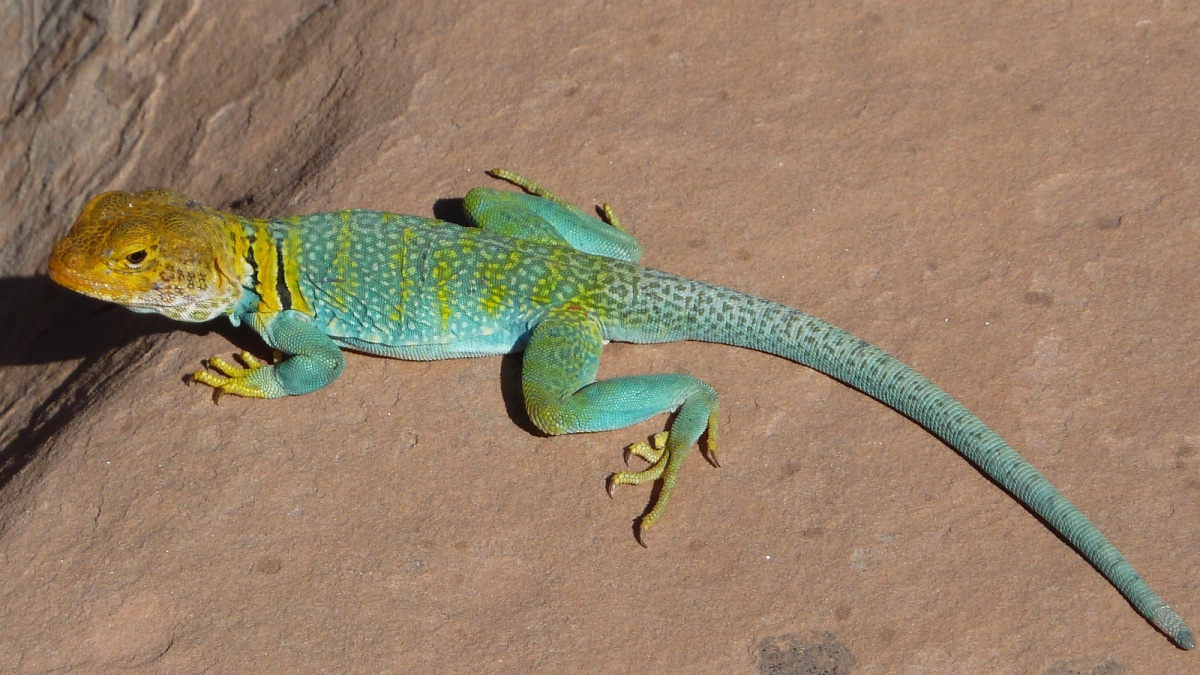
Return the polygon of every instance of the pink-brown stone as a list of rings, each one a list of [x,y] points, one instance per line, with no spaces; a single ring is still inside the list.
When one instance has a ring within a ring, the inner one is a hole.
[[[1089,515],[1192,626],[1200,629],[1200,128],[1197,123],[1200,3],[1173,0],[1153,3],[763,2],[439,2],[152,0],[119,3],[6,0],[0,22],[0,607],[0,673],[995,673],[1180,674],[1200,672],[1196,654],[1177,650],[1070,548],[948,448],[893,411],[817,373],[769,356],[712,345],[608,346],[601,375],[685,371],[711,382],[722,395],[722,469],[690,459],[670,509],[643,550],[630,529],[649,499],[643,488],[604,494],[604,477],[621,466],[621,447],[661,429],[661,420],[618,432],[551,439],[531,434],[519,401],[519,357],[416,364],[351,355],[343,378],[313,395],[271,402],[212,398],[181,379],[207,357],[259,346],[252,335],[220,325],[185,326],[72,297],[44,278],[46,255],[86,199],[100,190],[165,186],[249,215],[291,214],[356,206],[430,215],[437,200],[463,196],[494,165],[520,171],[582,206],[608,200],[647,249],[646,264],[801,306],[878,344],[922,371],[989,422]]]

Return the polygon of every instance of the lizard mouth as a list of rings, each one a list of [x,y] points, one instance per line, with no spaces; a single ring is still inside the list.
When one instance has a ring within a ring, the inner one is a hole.
[[[91,289],[92,284],[84,280],[81,276],[76,273],[57,256],[52,256],[49,261],[49,276],[52,281],[64,287],[77,292],[85,292]]]
[[[81,274],[57,256],[52,256],[49,261],[49,276],[52,281],[72,291],[95,298],[107,301],[113,301],[122,296],[122,289],[89,276]]]

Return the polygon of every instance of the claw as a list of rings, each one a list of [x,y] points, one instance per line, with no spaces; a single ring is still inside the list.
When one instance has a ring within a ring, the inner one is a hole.
[[[640,521],[635,529],[635,539],[642,547],[648,549],[648,545],[645,539],[648,526],[643,526]]]
[[[706,449],[704,454],[712,466],[719,468],[721,467],[716,450],[715,445],[710,444]]]
[[[715,410],[710,415],[705,440],[705,450],[704,455],[714,467],[720,468],[717,452],[718,417]]]

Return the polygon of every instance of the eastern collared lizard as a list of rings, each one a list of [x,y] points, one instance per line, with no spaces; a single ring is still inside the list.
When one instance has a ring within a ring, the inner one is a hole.
[[[525,178],[498,169],[491,174],[519,186],[525,193],[475,188],[463,200],[468,227],[411,215],[354,210],[281,218],[246,218],[212,209],[171,191],[106,192],[92,199],[49,259],[50,278],[67,288],[141,312],[155,312],[181,321],[202,322],[224,315],[235,325],[249,324],[278,354],[271,364],[242,352],[240,366],[216,357],[192,377],[220,392],[263,399],[308,393],[332,383],[344,369],[343,348],[393,358],[426,360],[523,352],[522,388],[530,420],[548,435],[620,429],[662,413],[675,412],[667,430],[629,450],[649,463],[645,470],[612,473],[608,486],[661,481],[660,491],[639,525],[639,538],[659,520],[674,491],[681,466],[691,447],[703,437],[706,455],[716,465],[718,396],[711,386],[687,374],[640,375],[596,381],[602,345],[611,340],[639,343],[698,340],[756,349],[809,366],[863,392],[907,416],[951,446],[1064,537],[1118,589],[1144,617],[1184,649],[1194,649],[1194,636],[1174,611],[1152,592],[1117,549],[1030,464],[973,414],[930,381],[879,348],[813,316],[769,300],[640,266],[641,246],[623,230],[606,204],[603,220],[590,216]]]

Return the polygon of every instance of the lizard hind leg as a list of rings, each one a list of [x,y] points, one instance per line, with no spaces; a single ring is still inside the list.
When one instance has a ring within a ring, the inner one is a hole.
[[[534,181],[511,171],[499,168],[495,168],[485,173],[492,177],[505,181],[520,188],[528,194],[554,203],[581,217],[587,217],[582,211]],[[625,232],[624,228],[620,223],[611,205],[607,203],[601,203],[600,208],[603,218],[603,222],[618,230]]]
[[[677,483],[681,466],[691,447],[708,430],[707,452],[715,464],[716,425],[718,404],[716,392],[707,384],[690,375],[672,374],[629,376],[596,381],[602,338],[599,322],[584,310],[573,307],[553,311],[534,329],[523,357],[522,386],[528,412],[533,423],[549,434],[561,434],[620,429],[664,413],[678,411],[667,433],[656,435],[654,446],[632,445],[631,452],[651,462],[650,468],[639,472],[618,472],[609,477],[610,494],[616,485],[661,481],[661,487],[651,507],[639,522],[639,536],[656,523],[663,514]]]
[[[474,226],[511,237],[543,244],[567,246],[583,252],[633,263],[640,259],[643,247],[623,229],[610,206],[602,205],[603,220],[588,214],[531,180],[502,169],[494,169],[488,174],[521,188],[525,193],[474,187],[464,198],[463,207]]]

